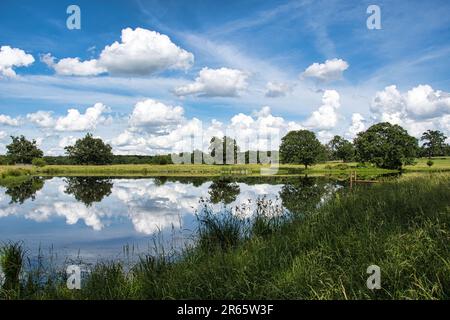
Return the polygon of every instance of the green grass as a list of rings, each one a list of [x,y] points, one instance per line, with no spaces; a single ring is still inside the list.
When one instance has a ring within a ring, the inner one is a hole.
[[[262,232],[250,232],[257,224],[256,220],[230,220],[222,225],[212,216],[202,216],[204,220],[199,229],[199,234],[206,243],[186,250],[179,256],[163,255],[155,257],[143,257],[141,261],[127,272],[121,263],[101,264],[95,267],[80,291],[71,291],[64,289],[64,281],[51,290],[47,287],[31,292],[21,291],[22,297],[31,298],[95,299],[100,298],[129,299],[380,299],[450,299],[450,174],[413,175],[368,187],[364,186],[338,192],[323,207],[312,209],[301,216],[293,216],[281,223],[263,225]],[[366,268],[373,263],[381,268],[381,290],[372,291],[366,288]],[[270,204],[265,210],[274,210]]]
[[[42,167],[30,166],[24,168],[16,166],[0,166],[0,181],[8,176],[13,176],[30,174],[44,176],[128,176],[132,177],[137,176],[178,176],[182,177],[209,176],[220,176],[224,175],[239,176],[261,176],[261,168],[267,168],[267,165],[250,164],[238,165],[137,165],[129,165],[50,165]],[[308,174],[311,175],[321,175],[328,174],[332,175],[347,174],[354,171],[362,175],[373,175],[397,172],[394,170],[390,170],[378,168],[368,165],[365,167],[361,167],[355,162],[344,163],[337,161],[331,161],[310,166],[306,171],[303,165],[280,164],[277,175],[282,176],[291,176]],[[417,164],[413,165],[405,166],[405,172],[440,171],[450,171],[450,157],[433,158],[434,165],[431,167],[426,166],[427,158],[423,158],[417,159]]]

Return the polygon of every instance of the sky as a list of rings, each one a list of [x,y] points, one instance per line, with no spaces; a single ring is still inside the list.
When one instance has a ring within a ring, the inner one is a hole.
[[[236,138],[242,149],[267,149],[276,147],[281,137],[291,130],[309,129],[324,143],[338,133],[350,140],[374,123],[385,121],[400,125],[417,138],[428,129],[440,130],[450,137],[450,28],[450,1],[340,1],[336,0],[268,1],[247,0],[227,1],[146,1],[142,0],[114,1],[62,1],[1,0],[0,5],[0,153],[4,153],[12,135],[22,135],[35,140],[47,155],[63,155],[65,147],[89,132],[108,141],[116,154],[154,154],[186,151],[196,148],[206,150],[211,136],[229,135]],[[79,19],[67,8],[75,4],[80,10]],[[68,28],[68,24],[79,22],[79,29]],[[368,28],[371,24],[379,20],[379,28]],[[375,4],[380,12],[368,10]]]

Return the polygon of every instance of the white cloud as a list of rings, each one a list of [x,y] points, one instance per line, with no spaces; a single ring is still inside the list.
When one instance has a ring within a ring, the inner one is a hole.
[[[354,138],[358,133],[363,131],[366,129],[364,117],[359,113],[353,113],[351,118],[352,122],[350,127],[349,127],[347,132],[346,135],[348,138]]]
[[[62,75],[93,76],[107,72],[111,74],[126,75],[148,75],[167,70],[186,70],[190,68],[194,62],[194,58],[193,54],[175,45],[168,36],[157,32],[141,28],[132,29],[127,28],[122,30],[120,42],[116,41],[104,48],[97,59],[82,61],[78,58],[64,58],[55,63],[55,59],[49,54],[43,56],[42,59],[48,66],[54,69],[57,74]]]
[[[386,86],[384,90],[377,92],[372,102],[370,109],[373,113],[374,121],[378,121],[389,122],[393,124],[398,124],[406,128],[411,135],[418,137],[425,131],[429,129],[443,130],[447,135],[450,131],[445,119],[450,116],[450,94],[439,90],[434,90],[430,85],[419,85],[404,93],[400,92],[395,85]]]
[[[40,59],[45,63],[51,68],[55,70],[56,74],[66,76],[94,76],[103,73],[107,71],[105,68],[98,66],[98,61],[95,59],[88,60],[86,61],[82,61],[78,58],[67,58],[61,59],[57,62],[55,62],[56,59],[49,54],[46,54]]]
[[[2,140],[6,138],[7,137],[7,133],[4,131],[0,131],[0,140]]]
[[[13,118],[7,115],[0,114],[0,124],[3,125],[14,126],[18,126],[19,124],[19,120],[17,118]]]
[[[54,126],[55,125],[55,121],[52,116],[52,112],[46,111],[36,111],[38,112],[27,114],[27,116],[26,116],[29,121],[43,128],[49,128]]]
[[[303,124],[307,127],[312,129],[323,130],[328,130],[334,128],[337,124],[339,117],[336,110],[340,107],[340,97],[338,92],[334,90],[326,90],[323,95],[322,100],[322,105],[315,111],[312,114]]]
[[[15,67],[25,67],[31,65],[35,61],[32,55],[26,53],[22,50],[17,48],[12,48],[9,46],[0,46],[0,75],[7,77],[13,77],[17,75],[13,69]]]
[[[341,79],[343,72],[350,66],[345,60],[335,58],[331,60],[326,60],[325,63],[314,63],[311,65],[302,73],[303,77],[313,78],[322,81],[332,81]]]
[[[233,97],[237,96],[248,87],[247,81],[248,75],[244,72],[240,70],[227,68],[211,69],[204,67],[199,73],[199,75],[194,82],[187,85],[178,87],[174,89],[175,94],[181,96],[194,94],[198,94],[204,96],[210,96]]]
[[[266,85],[266,89],[265,96],[268,97],[272,98],[284,96],[292,90],[291,86],[287,84],[278,82],[268,82]]]
[[[84,114],[82,114],[76,109],[69,109],[67,115],[63,117],[59,117],[56,121],[55,130],[60,131],[79,131],[94,130],[98,124],[103,122],[107,119],[101,115],[107,111],[107,107],[101,103],[96,103],[94,106],[87,108]]]
[[[76,137],[72,136],[65,136],[61,138],[58,145],[59,145],[60,148],[63,149],[67,146],[74,145],[77,139]]]
[[[129,122],[132,127],[138,127],[152,131],[159,128],[164,126],[176,124],[180,122],[184,119],[183,115],[184,111],[183,107],[166,105],[160,102],[156,101],[152,99],[148,99],[143,101],[138,102],[135,106],[130,117]]]

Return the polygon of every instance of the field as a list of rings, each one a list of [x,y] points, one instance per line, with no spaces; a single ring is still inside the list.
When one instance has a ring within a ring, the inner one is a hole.
[[[143,256],[138,264],[128,267],[120,262],[102,262],[95,266],[84,281],[81,290],[67,290],[64,272],[55,270],[49,275],[43,267],[34,270],[21,281],[18,277],[26,259],[19,245],[5,245],[0,252],[2,267],[6,274],[6,284],[0,292],[0,298],[16,299],[284,299],[450,299],[450,174],[413,175],[367,187],[362,186],[336,193],[324,206],[307,210],[303,216],[286,216],[282,219],[260,215],[250,222],[231,215],[222,215],[219,220],[214,212],[202,217],[202,223],[197,231],[198,241],[196,246],[188,248],[178,256],[166,251],[154,256]],[[369,290],[366,285],[367,267],[375,264],[381,269],[381,290]]]
[[[46,166],[41,168],[30,166],[0,166],[0,174],[3,173],[3,179],[10,172],[15,169],[21,170],[26,174],[48,176],[69,176],[73,175],[94,176],[209,176],[232,175],[261,176],[261,168],[268,168],[268,166],[249,164],[242,165],[105,165],[95,166],[67,165],[69,166],[56,165]],[[363,167],[354,162],[344,163],[336,161],[332,161],[318,164],[309,167],[306,171],[303,165],[280,164],[277,175],[281,176],[302,175],[347,174],[353,171],[358,174],[367,175],[372,175],[396,172],[395,170],[388,170],[373,167],[369,165]],[[416,164],[405,166],[404,171],[409,172],[440,171],[450,171],[450,157],[433,158],[434,166],[428,167],[426,163],[429,159],[425,158],[418,159]]]

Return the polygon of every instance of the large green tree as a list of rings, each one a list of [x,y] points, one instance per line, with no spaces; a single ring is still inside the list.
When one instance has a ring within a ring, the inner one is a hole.
[[[112,148],[109,144],[105,144],[100,138],[95,138],[89,133],[83,138],[77,140],[73,146],[69,146],[65,147],[66,153],[73,162],[77,164],[95,164],[93,165],[111,164],[113,160]]]
[[[6,146],[7,150],[6,154],[12,163],[19,163],[30,164],[34,158],[41,158],[43,155],[43,151],[38,148],[35,140],[30,141],[26,139],[23,135],[18,137],[14,136],[11,136],[12,142]]]
[[[328,144],[328,146],[330,149],[332,154],[332,158],[335,160],[342,160],[346,162],[353,160],[355,153],[355,149],[352,143],[349,141],[338,135],[337,135],[333,137]]]
[[[324,148],[313,132],[306,130],[299,130],[297,131],[290,131],[287,135],[283,137],[280,147],[280,156],[283,163],[303,164],[305,168],[319,161],[320,157],[324,154]]]
[[[354,141],[358,160],[375,164],[377,167],[391,169],[400,169],[405,164],[411,163],[417,154],[418,148],[418,140],[408,134],[408,132],[399,125],[393,125],[387,122],[384,122],[373,125],[366,131],[358,134]]]
[[[424,141],[422,148],[424,149],[424,153],[430,158],[434,156],[441,156],[445,154],[446,143],[445,142],[447,138],[441,131],[437,130],[428,130],[421,135],[421,141]]]

